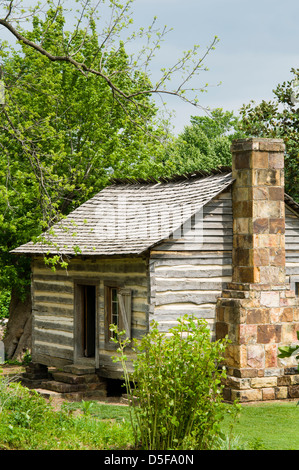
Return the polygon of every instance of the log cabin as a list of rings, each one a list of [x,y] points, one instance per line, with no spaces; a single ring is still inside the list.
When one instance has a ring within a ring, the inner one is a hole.
[[[83,204],[42,236],[39,242],[30,242],[12,251],[16,254],[26,254],[32,258],[32,363],[69,370],[73,367],[90,367],[99,377],[117,379],[122,375],[119,364],[112,361],[115,350],[109,327],[113,322],[131,338],[139,338],[148,332],[152,321],[157,321],[161,331],[167,332],[184,313],[206,319],[211,329],[211,341],[228,335],[231,341],[227,359],[228,374],[227,399],[259,400],[289,397],[292,384],[284,379],[291,367],[277,359],[278,347],[295,340],[299,322],[298,298],[299,294],[299,204],[284,192],[283,168],[284,144],[278,139],[245,139],[236,141],[232,145],[233,168],[224,167],[208,172],[198,171],[191,174],[157,179],[114,179],[105,189]],[[57,266],[54,272],[45,265],[45,257],[57,256],[67,262],[67,268]]]

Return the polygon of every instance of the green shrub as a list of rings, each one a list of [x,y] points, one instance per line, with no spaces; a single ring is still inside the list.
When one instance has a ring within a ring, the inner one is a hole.
[[[178,326],[170,329],[168,334],[159,332],[158,325],[154,323],[149,333],[132,347],[137,356],[134,362],[134,372],[130,375],[126,365],[127,357],[124,351],[129,344],[128,339],[122,340],[123,332],[118,332],[114,326],[110,328],[117,333],[115,341],[119,343],[118,351],[120,356],[114,359],[122,362],[127,391],[129,397],[136,447],[149,450],[211,449],[216,438],[221,435],[220,424],[228,409],[223,403],[221,379],[225,376],[225,371],[219,365],[223,359],[223,355],[226,345],[226,340],[211,342],[210,335],[210,330],[206,322],[186,316],[179,320]]]
[[[3,318],[8,318],[9,314],[9,310],[10,300],[11,295],[9,291],[5,290],[1,290],[3,291],[0,291],[0,319]]]

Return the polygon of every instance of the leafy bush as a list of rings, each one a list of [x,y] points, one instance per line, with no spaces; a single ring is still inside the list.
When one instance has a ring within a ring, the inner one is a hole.
[[[280,352],[279,356],[277,357],[282,358],[291,357],[294,353],[299,351],[299,346],[298,344],[294,346],[292,346],[292,345],[280,347],[278,348]],[[297,338],[299,341],[299,331],[297,331]],[[299,354],[295,355],[296,359],[299,359]],[[298,366],[298,372],[299,370],[299,364]]]
[[[158,331],[158,325],[154,323],[149,333],[132,347],[137,356],[134,362],[134,372],[129,374],[126,363],[127,357],[124,351],[129,344],[129,339],[122,340],[123,332],[118,332],[115,326],[110,327],[116,333],[114,341],[119,343],[118,351],[121,355],[113,360],[120,360],[123,367],[127,391],[130,403],[136,447],[149,450],[211,449],[215,439],[221,435],[220,424],[228,410],[222,400],[222,389],[221,380],[225,375],[225,370],[219,367],[226,345],[226,340],[211,342],[210,337],[210,330],[206,322],[186,316],[179,320],[178,326],[171,328],[168,335]]]
[[[2,290],[4,291],[0,291],[0,319],[3,318],[8,318],[9,314],[10,295],[10,292],[6,290]]]

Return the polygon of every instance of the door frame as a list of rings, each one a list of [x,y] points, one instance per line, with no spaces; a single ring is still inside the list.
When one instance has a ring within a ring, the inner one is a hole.
[[[99,368],[99,303],[98,299],[99,293],[99,287],[100,281],[93,279],[75,279],[74,282],[74,363],[90,363],[94,359],[96,369]],[[83,353],[82,346],[82,294],[80,286],[95,286],[95,357],[85,357]]]

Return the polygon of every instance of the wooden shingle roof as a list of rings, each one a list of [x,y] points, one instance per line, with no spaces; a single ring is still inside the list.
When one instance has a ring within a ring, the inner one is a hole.
[[[82,255],[95,255],[99,256],[116,255],[140,255],[170,235],[176,229],[212,199],[231,185],[232,181],[231,169],[223,167],[210,173],[200,172],[175,177],[143,180],[112,180],[110,185],[79,207],[63,220],[52,227],[51,232],[44,233],[41,241],[36,243],[30,242],[15,249],[11,253],[22,254],[58,254],[71,255],[76,252]]]

